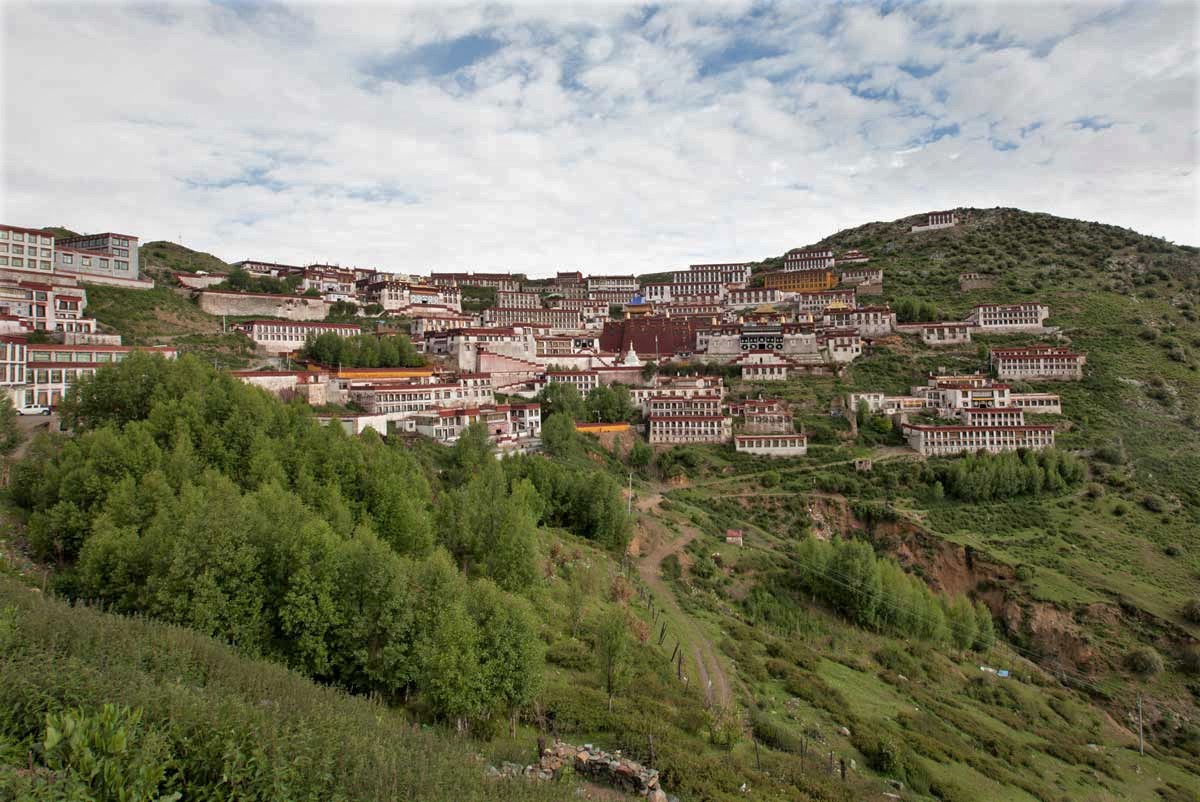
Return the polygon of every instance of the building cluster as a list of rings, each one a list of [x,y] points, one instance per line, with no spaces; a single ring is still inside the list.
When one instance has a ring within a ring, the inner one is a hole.
[[[151,350],[173,358],[174,348],[137,349],[122,345],[120,335],[99,333],[96,320],[87,314],[88,297],[84,282],[141,288],[148,283],[138,280],[138,237],[112,233],[56,238],[46,230],[0,224],[0,386],[22,414],[50,413],[73,383],[104,365],[119,362],[134,350]]]
[[[922,455],[941,456],[981,450],[993,452],[1027,449],[1037,450],[1053,447],[1055,439],[1054,425],[1026,423],[1026,413],[1061,415],[1062,406],[1059,394],[1046,392],[1016,392],[1002,379],[1039,380],[1077,380],[1082,378],[1083,356],[1058,347],[1040,346],[1031,348],[993,349],[990,356],[995,377],[980,373],[957,375],[931,375],[925,385],[912,387],[909,395],[892,396],[881,393],[852,393],[847,398],[849,415],[864,408],[871,413],[891,416],[899,425],[909,446]],[[1001,367],[1018,374],[1006,376]]]

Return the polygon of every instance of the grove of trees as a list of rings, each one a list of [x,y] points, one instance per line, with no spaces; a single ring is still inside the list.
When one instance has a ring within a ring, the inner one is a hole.
[[[221,638],[250,654],[269,656],[320,680],[390,699],[409,698],[459,728],[511,714],[529,701],[539,686],[543,649],[528,595],[535,584],[539,521],[560,525],[620,549],[629,535],[619,488],[611,477],[583,477],[539,456],[497,462],[482,431],[470,431],[448,456],[447,484],[435,514],[431,476],[410,451],[370,434],[353,438],[335,426],[321,426],[304,404],[285,404],[188,356],[176,361],[137,353],[81,382],[61,408],[76,437],[42,434],[12,472],[11,499],[29,513],[29,540],[36,557],[60,564],[61,592],[123,613],[144,614]]]
[[[1043,493],[1056,493],[1080,482],[1087,473],[1083,461],[1069,454],[1053,449],[1035,451],[974,454],[937,464],[933,470],[944,493],[959,500],[977,502]]]
[[[342,337],[331,332],[327,332],[310,339],[301,351],[302,357],[328,366],[355,367],[416,367],[424,365],[424,360],[406,335],[394,335],[378,337],[370,334]]]
[[[987,650],[996,639],[990,611],[978,601],[974,604],[964,596],[939,597],[922,580],[905,572],[892,558],[879,558],[869,543],[855,539],[819,540],[809,534],[797,547],[797,589],[821,599],[847,618],[864,627],[894,632],[902,635],[951,645],[959,649]]]

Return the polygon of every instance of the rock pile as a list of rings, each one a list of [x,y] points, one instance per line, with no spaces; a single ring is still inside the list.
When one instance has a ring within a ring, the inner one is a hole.
[[[623,792],[642,796],[651,802],[671,802],[660,787],[658,771],[622,757],[620,752],[609,753],[588,744],[579,747],[557,740],[553,745],[545,748],[538,763],[525,766],[507,762],[501,764],[500,769],[488,765],[485,775],[493,779],[521,777],[533,780],[546,781],[557,780],[568,765],[577,774],[593,782],[606,785]]]

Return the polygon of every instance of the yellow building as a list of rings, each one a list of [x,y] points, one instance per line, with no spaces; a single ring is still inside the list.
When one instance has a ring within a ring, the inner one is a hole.
[[[827,269],[787,271],[765,274],[763,286],[770,289],[777,289],[784,292],[803,292],[820,291],[832,289],[837,285],[837,277],[833,272]]]

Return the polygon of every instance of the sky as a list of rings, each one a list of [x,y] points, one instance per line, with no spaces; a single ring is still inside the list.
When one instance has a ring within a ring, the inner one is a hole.
[[[667,5],[584,4],[210,3],[22,3],[0,0],[0,222],[173,240],[231,261],[324,262],[396,271],[511,270],[538,277],[559,270],[629,274],[676,268],[692,263],[760,260],[853,226],[946,208],[1007,206],[1111,223],[1187,244],[1200,244],[1197,2],[811,4],[750,2]]]

